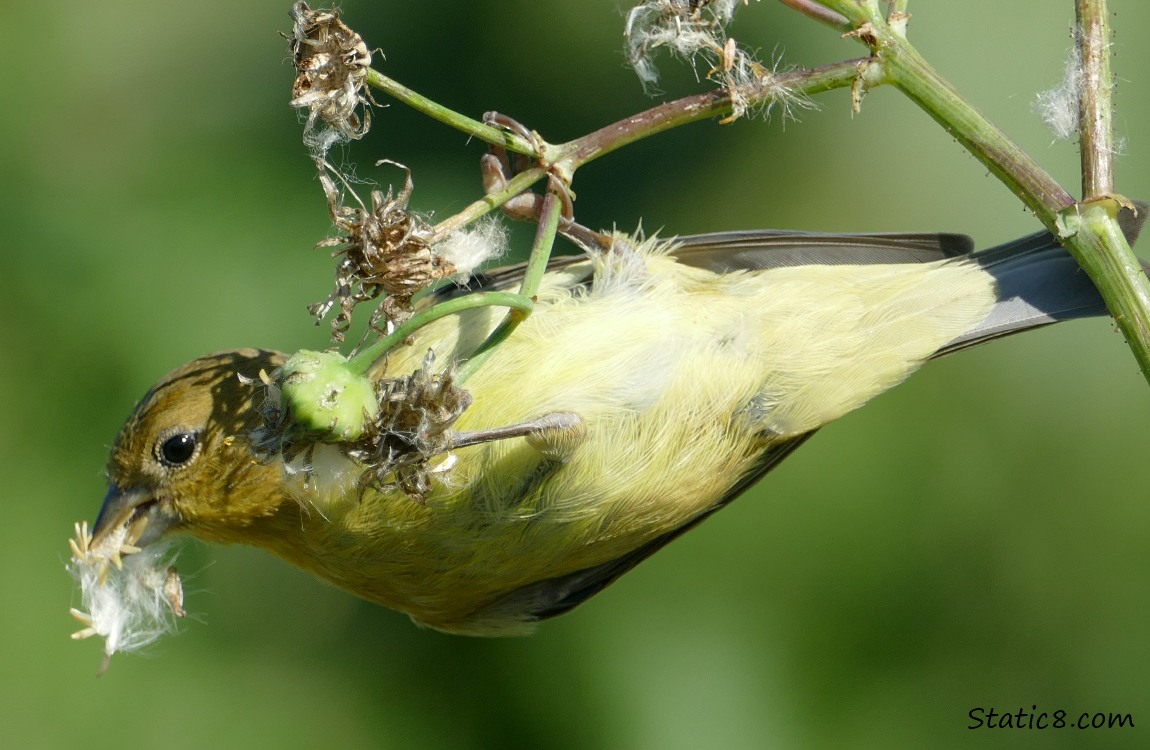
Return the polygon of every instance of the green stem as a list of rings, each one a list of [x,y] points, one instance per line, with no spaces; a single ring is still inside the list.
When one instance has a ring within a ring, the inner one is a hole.
[[[1102,294],[1110,313],[1121,330],[1145,377],[1150,381],[1150,334],[1150,282],[1120,229],[1116,218],[1120,205],[1115,198],[1105,198],[1070,207],[1063,214],[1063,225],[1077,232],[1063,241]]]
[[[538,222],[536,234],[519,293],[521,298],[534,299],[546,270],[562,214],[563,201],[558,192],[567,189],[552,177],[552,185],[545,197]],[[483,365],[496,349],[530,314],[530,310],[513,308],[499,325],[477,348],[459,369],[457,376],[458,382],[463,383]]]
[[[348,361],[348,369],[354,374],[362,376],[367,374],[377,362],[393,348],[402,343],[419,328],[441,318],[475,308],[490,306],[502,306],[528,313],[534,308],[534,301],[519,294],[506,292],[478,292],[436,305],[415,315],[395,328],[390,334],[382,337],[358,353]]]
[[[419,111],[437,120],[490,144],[504,148],[510,151],[530,156],[537,156],[536,146],[529,141],[503,129],[494,127],[468,117],[441,105],[369,67],[366,77],[367,83]]]
[[[506,188],[497,192],[487,194],[467,207],[436,225],[430,241],[433,245],[449,235],[501,206],[527,189],[533,184],[547,175],[547,171],[541,167],[534,167],[518,174],[508,181]]]
[[[853,29],[853,24],[846,18],[840,14],[829,9],[814,0],[779,0],[785,5],[815,20],[825,24],[840,32],[847,32]]]
[[[1029,207],[1048,228],[1054,229],[1059,211],[1074,203],[1074,198],[1002,131],[971,105],[921,57],[917,51],[903,39],[892,37],[890,43],[881,46],[880,56],[887,79],[933,118],[981,162]]]
[[[1150,284],[1126,242],[1116,221],[1118,200],[1105,198],[1077,205],[1072,196],[999,129],[956,92],[900,34],[893,33],[883,25],[876,28],[876,58],[881,64],[887,80],[922,108],[993,173],[1032,210],[1044,225],[1059,237],[1096,286],[1123,333],[1148,382],[1150,378]],[[1095,77],[1105,83],[1109,78]]]
[[[1108,11],[1106,0],[1076,0],[1076,38],[1082,70],[1079,104],[1083,202],[1079,208],[1079,233],[1068,240],[1068,247],[1098,288],[1146,377],[1150,380],[1150,283],[1117,224],[1117,212],[1122,199],[1115,197],[1112,121],[1112,80],[1110,66]]]
[[[849,20],[855,28],[865,23],[870,23],[877,26],[882,25],[882,17],[877,0],[817,0],[823,5]]]
[[[553,177],[550,188],[545,196],[538,221],[537,230],[519,292],[524,297],[533,298],[537,293],[548,264],[559,224],[562,217],[564,200],[560,193],[566,191],[566,186],[560,183],[558,179]]]
[[[484,341],[471,356],[466,359],[458,368],[456,378],[458,383],[463,384],[491,357],[497,347],[528,317],[527,313],[517,309],[512,309],[501,323]]]

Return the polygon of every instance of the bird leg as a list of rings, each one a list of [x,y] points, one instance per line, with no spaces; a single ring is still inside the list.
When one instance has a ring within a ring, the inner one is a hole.
[[[583,248],[603,248],[610,244],[610,237],[575,222],[573,214],[573,195],[570,190],[569,175],[565,178],[553,168],[542,163],[544,144],[537,133],[530,130],[514,119],[496,112],[486,112],[483,119],[484,123],[507,130],[528,141],[535,147],[536,162],[548,168],[550,181],[549,188],[562,199],[562,213],[558,230],[561,235]],[[507,189],[511,177],[531,167],[527,157],[521,154],[513,154],[510,158],[505,148],[492,145],[480,161],[481,173],[485,191],[489,196]],[[520,221],[537,222],[542,212],[544,196],[530,191],[526,191],[502,204],[502,211],[511,219]]]
[[[582,418],[578,415],[570,412],[552,412],[541,417],[514,425],[475,431],[454,433],[449,437],[448,449],[454,449],[499,440],[523,436],[532,447],[550,457],[560,459],[566,459],[582,441],[586,431]]]

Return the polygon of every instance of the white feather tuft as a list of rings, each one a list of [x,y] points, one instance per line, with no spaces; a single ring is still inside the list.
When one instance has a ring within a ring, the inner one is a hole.
[[[455,278],[463,279],[470,275],[484,263],[502,256],[507,250],[507,228],[497,219],[487,219],[478,222],[472,226],[452,233],[442,242],[436,245],[433,250],[434,254],[454,266],[456,270]]]
[[[1075,138],[1079,131],[1079,97],[1083,76],[1083,66],[1078,47],[1074,46],[1069,53],[1062,81],[1051,89],[1040,92],[1035,96],[1034,108],[1058,140],[1069,140]]]
[[[124,526],[109,534],[98,548],[93,548],[86,524],[77,524],[77,537],[73,547],[73,556],[66,569],[80,585],[83,610],[72,609],[72,615],[86,626],[72,636],[77,640],[98,635],[104,639],[104,651],[108,658],[118,651],[138,651],[176,629],[176,618],[183,615],[181,590],[178,576],[170,565],[175,556],[170,554],[171,543],[159,542],[131,552],[125,551],[124,544],[128,531]]]

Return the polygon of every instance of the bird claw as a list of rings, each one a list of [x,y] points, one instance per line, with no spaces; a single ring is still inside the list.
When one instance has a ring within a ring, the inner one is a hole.
[[[559,234],[584,247],[605,246],[609,243],[607,237],[576,222],[574,218],[573,195],[570,189],[570,174],[565,173],[560,164],[547,164],[543,162],[545,144],[537,133],[529,129],[514,119],[496,112],[489,112],[484,114],[483,123],[509,131],[532,144],[534,152],[534,163],[548,170],[550,192],[556,194],[562,202]],[[485,192],[490,195],[507,190],[511,177],[532,167],[530,155],[510,154],[503,147],[491,145],[488,153],[481,157],[480,166]],[[517,221],[537,222],[542,212],[545,196],[534,192],[526,191],[504,202],[501,209],[506,216]]]

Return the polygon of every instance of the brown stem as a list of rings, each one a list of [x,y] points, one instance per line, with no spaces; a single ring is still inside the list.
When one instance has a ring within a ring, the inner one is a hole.
[[[553,163],[564,162],[568,171],[638,140],[685,124],[726,114],[731,111],[731,98],[728,89],[718,89],[710,92],[686,97],[660,105],[611,124],[568,143],[555,147]],[[859,74],[859,67],[865,60],[855,59],[810,69],[804,69],[776,75],[771,78],[770,90],[783,89],[806,95],[810,95],[837,88],[850,86]],[[763,91],[747,93],[747,98],[752,104],[770,99],[771,95],[765,87]]]
[[[1114,171],[1111,98],[1112,82],[1109,60],[1109,29],[1106,0],[1075,0],[1077,27],[1075,36],[1082,68],[1082,81],[1079,93],[1080,141],[1082,172],[1082,193],[1084,201],[1107,196],[1114,193]]]

